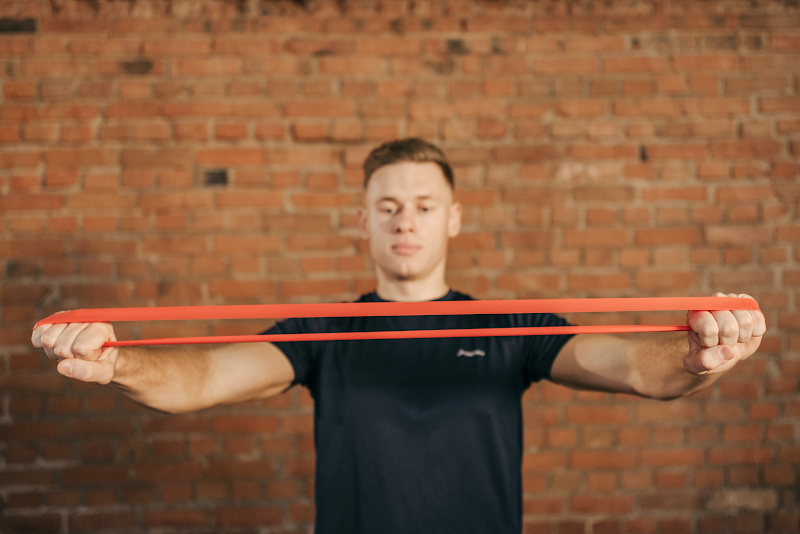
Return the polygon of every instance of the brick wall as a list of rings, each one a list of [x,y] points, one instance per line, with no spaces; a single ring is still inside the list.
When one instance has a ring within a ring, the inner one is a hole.
[[[800,371],[800,226],[800,12],[795,2],[685,1],[596,2],[580,1],[310,1],[307,6],[269,1],[7,1],[0,3],[0,400],[0,529],[3,533],[158,532],[309,532],[314,519],[311,398],[299,387],[277,398],[176,417],[143,408],[110,389],[69,382],[28,342],[32,323],[55,310],[79,307],[335,301],[353,298],[374,286],[370,260],[355,228],[363,158],[370,148],[387,139],[415,134],[440,143],[455,164],[458,196],[465,206],[465,232],[452,242],[447,275],[453,286],[482,298],[708,295],[716,291],[749,293],[759,300],[770,327],[759,352],[713,387],[681,401],[664,403],[537,384],[526,394],[524,480],[526,533],[656,533],[797,532],[800,528],[800,403],[797,396]],[[265,323],[119,324],[120,337],[258,332]],[[577,322],[682,322],[683,314],[575,318]]]

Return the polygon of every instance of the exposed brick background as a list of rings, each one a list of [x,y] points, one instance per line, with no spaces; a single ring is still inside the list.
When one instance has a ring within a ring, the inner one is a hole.
[[[312,1],[306,6],[266,1],[0,1],[0,269],[0,529],[3,533],[158,532],[309,532],[314,521],[311,398],[299,387],[277,398],[176,417],[144,409],[110,389],[67,381],[28,342],[34,321],[57,310],[79,307],[335,301],[355,298],[373,287],[372,267],[355,227],[363,156],[381,141],[415,134],[439,143],[455,164],[458,196],[465,205],[465,232],[452,242],[447,277],[453,286],[482,298],[709,295],[716,291],[749,293],[759,300],[770,327],[759,351],[713,387],[684,400],[665,403],[538,384],[526,394],[525,521],[529,533],[707,533],[800,531],[800,400],[800,225],[800,11],[796,2],[684,1]],[[120,337],[255,333],[266,324],[250,321],[232,324],[118,325]],[[579,322],[682,322],[683,314],[575,318]]]

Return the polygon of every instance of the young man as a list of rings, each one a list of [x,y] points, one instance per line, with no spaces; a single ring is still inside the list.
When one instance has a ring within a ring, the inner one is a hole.
[[[705,387],[755,351],[766,328],[761,312],[735,311],[713,312],[697,311],[687,314],[688,334],[550,336],[236,344],[212,348],[100,348],[105,341],[116,339],[111,325],[101,323],[42,326],[33,333],[32,343],[59,361],[57,372],[82,381],[117,384],[128,396],[153,408],[177,414],[216,405],[275,395],[298,383],[308,387],[315,399],[317,533],[520,533],[521,525],[522,394],[532,382],[544,378],[576,388],[629,393],[660,399],[676,398]],[[447,242],[461,231],[461,205],[454,201],[452,171],[440,149],[417,138],[390,142],[374,150],[365,162],[365,202],[359,213],[361,233],[368,241],[376,268],[377,290],[360,298],[358,302],[468,300],[469,296],[450,290],[445,281]],[[514,315],[291,319],[275,325],[269,333],[463,328],[564,325],[566,321],[551,314],[520,314]]]

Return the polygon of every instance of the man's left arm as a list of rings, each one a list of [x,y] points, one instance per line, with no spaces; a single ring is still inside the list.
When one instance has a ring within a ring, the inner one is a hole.
[[[739,362],[747,358],[756,351],[766,330],[765,318],[760,310],[733,310],[729,311],[688,311],[687,318],[688,332],[616,335],[600,334],[579,334],[564,345],[553,363],[550,379],[556,383],[579,389],[628,393],[665,400],[685,396],[710,385]],[[717,297],[753,298],[745,295],[715,293]]]

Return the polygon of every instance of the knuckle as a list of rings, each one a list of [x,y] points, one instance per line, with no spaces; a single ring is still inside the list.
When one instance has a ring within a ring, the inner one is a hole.
[[[57,338],[53,335],[46,332],[41,336],[40,341],[43,347],[48,348],[53,348],[55,344]]]
[[[738,325],[728,325],[726,324],[720,328],[720,334],[724,337],[728,337],[738,335],[739,330]]]
[[[72,352],[75,354],[79,354],[83,356],[89,355],[93,353],[96,349],[92,344],[85,342],[81,341],[77,341],[73,343]]]
[[[700,337],[707,338],[716,338],[719,333],[718,329],[711,326],[706,326],[701,328],[699,333]]]
[[[71,356],[71,352],[69,348],[63,345],[53,346],[53,353],[57,356],[63,358],[67,358]]]

